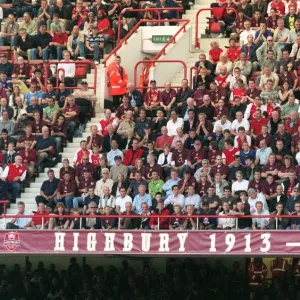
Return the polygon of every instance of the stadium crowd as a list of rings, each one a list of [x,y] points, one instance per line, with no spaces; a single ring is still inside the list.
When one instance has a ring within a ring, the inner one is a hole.
[[[110,109],[105,109],[105,117],[98,125],[90,128],[91,132],[86,141],[82,140],[72,162],[65,159],[57,179],[52,170],[48,171],[49,179],[44,182],[36,199],[38,209],[35,215],[45,215],[55,211],[61,216],[47,217],[46,228],[79,228],[78,220],[70,221],[62,216],[67,213],[97,215],[126,215],[119,224],[115,218],[84,218],[83,227],[87,229],[112,229],[118,226],[122,228],[165,229],[300,229],[300,201],[299,190],[300,170],[299,87],[298,80],[300,33],[300,21],[293,10],[298,3],[289,2],[281,13],[282,2],[276,0],[269,3],[267,10],[261,11],[263,5],[231,2],[217,3],[217,7],[237,7],[238,17],[225,11],[220,23],[225,29],[233,32],[227,49],[221,49],[217,41],[212,41],[208,57],[200,53],[193,82],[183,79],[182,86],[176,91],[170,82],[166,82],[164,90],[156,89],[156,80],[149,78],[150,63],[144,63],[140,76],[140,85],[136,88],[130,82],[119,55],[107,69],[108,84],[113,101]],[[74,9],[71,22],[52,19],[56,24],[52,26],[45,10],[38,26],[41,35],[46,34],[47,26],[64,31],[73,28],[67,42],[67,50],[61,49],[64,60],[57,67],[65,69],[65,74],[58,74],[60,81],[58,92],[54,91],[52,81],[43,86],[41,69],[35,69],[28,93],[21,92],[25,79],[30,79],[29,68],[22,56],[38,54],[42,57],[52,51],[47,47],[25,53],[20,47],[16,46],[16,62],[13,67],[4,55],[1,59],[0,70],[14,70],[9,74],[2,71],[1,123],[5,155],[11,159],[3,171],[1,184],[5,187],[13,187],[12,199],[14,203],[20,190],[20,182],[35,175],[35,164],[40,172],[42,164],[56,155],[67,141],[71,142],[78,123],[86,124],[86,102],[90,105],[96,101],[95,95],[89,90],[85,81],[81,82],[81,88],[70,95],[64,87],[72,85],[73,64],[63,64],[74,58],[84,57],[84,44],[79,36],[86,23],[79,10],[88,11],[78,0]],[[20,16],[25,15],[26,31],[23,27],[16,37],[6,37],[14,42],[30,39],[29,28],[37,26],[31,16],[35,19],[34,9],[20,12]],[[15,219],[8,224],[8,228],[41,227],[40,217],[31,220]],[[277,223],[269,215],[299,215],[299,218],[279,218]],[[188,218],[170,219],[166,217],[171,214],[186,215]],[[104,4],[100,1],[89,8],[97,11]],[[237,220],[235,216],[252,215],[252,219]],[[209,215],[228,215],[228,218],[211,219]],[[18,206],[20,215],[26,210],[22,201]],[[17,21],[10,15],[7,22],[11,22],[8,29]],[[127,28],[133,25],[135,21],[125,19]],[[143,216],[140,221],[129,217],[136,214]],[[12,76],[12,86],[7,86],[7,76]],[[15,133],[18,122],[24,127]],[[150,215],[163,215],[159,220]],[[266,215],[266,218],[256,218],[255,215]],[[27,159],[30,151],[33,160]],[[54,6],[62,5],[58,0]],[[245,5],[249,8],[244,15]]]

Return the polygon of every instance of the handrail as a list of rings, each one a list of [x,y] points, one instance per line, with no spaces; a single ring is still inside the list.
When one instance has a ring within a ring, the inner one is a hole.
[[[0,200],[0,204],[3,204],[3,214],[5,217],[6,213],[7,204],[10,204],[10,201],[8,200]]]
[[[153,60],[157,60],[163,55],[165,55],[166,51],[166,49],[170,44],[175,43],[175,38],[182,32],[180,31],[186,32],[186,28],[187,24],[191,21],[188,19],[184,20],[182,20],[180,21],[185,23],[181,26],[181,27],[172,37],[164,46],[156,55],[153,59]]]
[[[193,78],[192,71],[195,70],[196,70],[195,75],[195,82],[197,82],[198,72],[198,68],[194,66],[190,67],[190,81],[189,81],[191,85],[193,83],[192,79],[193,81]]]
[[[49,69],[51,65],[56,64],[54,65],[63,64],[75,64],[75,68],[77,64],[83,64],[92,65],[92,66],[94,69],[94,82],[93,86],[88,87],[89,89],[93,89],[93,90],[96,95],[97,87],[97,68],[96,64],[92,61],[88,60],[72,61],[67,61],[69,62],[55,60],[53,61],[48,61],[44,68],[45,72],[45,78],[44,83],[46,87],[48,80],[49,79],[47,70]],[[57,72],[56,82],[58,82],[58,71],[63,69],[58,69]],[[66,89],[78,89],[75,87],[66,87]],[[53,88],[58,90],[58,86],[57,86]]]
[[[195,27],[196,25],[195,32],[195,48],[198,49],[200,48],[200,43],[198,38],[199,28],[198,29],[199,21],[199,14],[203,11],[209,11],[213,12],[213,9],[211,8],[201,8],[203,9],[199,9],[196,14],[196,23]],[[224,8],[228,11],[232,10],[232,11],[236,12],[235,13],[237,17],[237,10],[235,8],[227,7],[228,8]]]
[[[151,20],[141,19],[127,34],[117,45],[104,60],[103,63],[105,68],[107,66],[107,62],[114,54],[115,56],[117,52],[122,46],[124,41],[126,43],[129,38],[133,33],[137,31],[141,24],[149,22],[152,23],[159,23],[166,22],[166,20]],[[183,22],[188,20],[178,19],[172,19],[172,22]]]
[[[158,20],[147,20],[150,21],[159,21],[161,20],[160,11],[166,10],[173,11],[183,11],[183,7],[171,7],[169,8],[153,8],[135,9],[126,9],[119,14],[118,21],[118,37],[117,42],[119,45],[120,39],[120,35],[121,19],[123,15],[124,14],[128,12],[141,12],[152,11],[158,14]],[[165,20],[164,22],[166,22]],[[172,22],[174,22],[173,20]],[[160,21],[159,23],[161,23]]]
[[[137,83],[137,68],[140,64],[145,63],[172,63],[176,62],[182,64],[184,69],[184,78],[186,78],[187,74],[187,67],[185,62],[181,60],[156,60],[152,59],[154,60],[143,60],[139,61],[135,64],[134,71],[134,83],[133,83],[135,88],[138,88]]]

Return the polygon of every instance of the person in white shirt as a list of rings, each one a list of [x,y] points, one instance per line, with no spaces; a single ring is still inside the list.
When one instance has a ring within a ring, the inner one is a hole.
[[[268,217],[264,218],[255,218],[255,216],[252,220],[252,229],[255,230],[261,230],[268,229],[268,226],[270,222],[270,220]],[[269,215],[269,211],[265,209],[263,204],[261,201],[257,201],[255,207],[256,207],[256,211],[252,214],[253,216],[262,215]]]
[[[18,203],[18,212],[19,213],[15,214],[19,216],[17,218],[13,218],[11,221],[6,224],[6,229],[24,229],[29,228],[32,220],[32,218],[22,218],[22,216],[33,215],[32,211],[28,210],[25,209],[25,203],[21,201],[19,202]]]
[[[237,135],[239,126],[240,127],[244,127],[247,135],[248,133],[249,135],[249,130],[250,126],[249,121],[243,118],[243,113],[241,111],[237,111],[236,114],[236,119],[232,122],[231,127],[231,134],[233,135]]]
[[[121,156],[123,162],[124,156],[123,152],[119,149],[118,148],[118,142],[116,140],[112,140],[111,145],[111,152],[110,150],[107,154],[107,159],[109,166],[114,166],[115,164],[115,157],[117,156]]]
[[[218,220],[218,224],[217,228],[220,229],[226,230],[235,229],[236,221],[236,220],[237,219],[228,217],[229,218],[219,218]],[[230,215],[230,206],[228,202],[226,201],[224,201],[223,204],[222,209],[223,207],[223,211],[218,214],[221,216]]]
[[[71,55],[69,51],[68,50],[64,50],[66,51],[63,51],[63,58],[64,58],[57,66],[57,70],[62,69],[65,71],[59,71],[58,76],[60,81],[64,82],[66,86],[70,86],[72,82],[75,77],[75,73],[76,69],[75,63],[64,63],[67,62],[72,62],[71,58],[70,60]]]
[[[126,209],[125,204],[129,202],[132,203],[132,198],[130,196],[126,195],[126,188],[124,187],[119,188],[120,196],[116,198],[115,202],[116,206],[116,212],[120,214],[121,213],[125,212]]]
[[[247,191],[248,189],[249,181],[244,179],[243,178],[243,173],[241,171],[237,171],[235,174],[237,179],[232,185],[232,193],[234,194],[239,191]]]
[[[250,118],[250,114],[252,109],[252,106],[255,105],[256,107],[256,109],[260,109],[262,113],[263,112],[266,111],[266,105],[263,105],[262,103],[262,99],[259,97],[255,97],[254,103],[251,103],[247,105],[247,109],[246,109],[244,118],[247,120]],[[253,115],[252,118],[254,117]]]
[[[176,129],[179,128],[183,128],[184,122],[183,118],[181,118],[177,116],[177,112],[174,110],[172,110],[170,115],[170,119],[167,123],[168,135],[171,136],[177,136],[177,132]]]
[[[223,115],[222,115],[220,120],[216,121],[214,125],[213,132],[216,132],[217,130],[217,128],[221,128],[222,130],[223,131],[227,129],[230,130],[231,128],[232,123],[227,119],[227,115],[225,114]]]
[[[201,197],[197,194],[195,194],[195,187],[191,185],[188,188],[188,194],[186,198],[185,199],[185,208],[189,205],[193,205],[194,209],[198,211],[199,211],[201,204]]]
[[[247,80],[246,76],[242,75],[241,73],[241,69],[239,67],[235,67],[233,73],[233,75],[228,77],[226,81],[227,82],[229,82],[229,87],[230,89],[234,89],[238,88],[238,82],[237,84],[238,79],[241,79],[243,82],[246,89],[248,88],[247,84]]]
[[[255,31],[251,29],[249,28],[251,28],[251,24],[250,20],[246,20],[244,23],[244,26],[245,30],[243,30],[243,31],[240,35],[240,46],[242,47],[243,45],[248,43],[248,37],[249,35],[253,35],[254,38],[255,34]]]
[[[256,210],[256,202],[260,201],[261,202],[263,203],[263,206],[265,210],[269,210],[268,205],[266,201],[266,200],[265,196],[261,193],[257,193],[257,192],[255,189],[251,188],[248,190],[248,194],[249,198],[248,199],[248,203],[250,207],[250,213],[253,214]]]
[[[172,194],[168,196],[166,200],[164,202],[165,207],[171,204],[171,205],[178,204],[182,207],[184,207],[185,201],[184,195],[180,194],[179,193],[179,189],[178,185],[173,185],[172,188]]]

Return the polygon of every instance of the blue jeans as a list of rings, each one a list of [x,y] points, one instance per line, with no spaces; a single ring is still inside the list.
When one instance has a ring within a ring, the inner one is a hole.
[[[0,46],[4,46],[6,44],[11,46],[11,48],[15,46],[15,42],[16,38],[15,36],[10,36],[12,37],[0,37]]]
[[[15,203],[16,201],[16,199],[19,195],[20,197],[20,184],[19,182],[15,182],[7,181],[7,184],[9,188],[12,188],[12,192],[11,197],[12,202]]]
[[[49,50],[48,48],[46,49],[42,49],[42,60],[48,60],[49,56]],[[35,49],[32,49],[32,59],[34,60],[38,58],[39,56],[39,50],[37,48],[33,48]]]
[[[99,47],[100,49],[99,44],[95,44],[94,46],[93,44],[93,55],[94,55],[93,59],[94,61],[98,61],[99,59]]]
[[[63,60],[62,59],[62,52],[67,48],[62,46],[57,46],[51,45],[50,48],[50,53],[51,59]]]
[[[83,197],[75,197],[73,200],[73,207],[75,208],[79,208],[79,204],[83,203],[84,202]]]
[[[83,42],[81,41],[77,41],[78,51],[79,49],[78,54],[76,54],[74,55],[74,59],[78,59],[76,58],[80,56],[82,57],[85,57],[85,47]]]
[[[69,211],[73,208],[73,202],[74,196],[68,196],[64,197],[60,199],[59,200],[56,196],[54,199],[54,201],[56,204],[60,202],[64,202]]]
[[[55,137],[56,149],[56,154],[59,154],[61,150],[61,144],[62,138],[60,137]]]
[[[72,142],[76,127],[76,123],[73,121],[67,121],[66,124],[67,124],[68,134],[68,141]]]

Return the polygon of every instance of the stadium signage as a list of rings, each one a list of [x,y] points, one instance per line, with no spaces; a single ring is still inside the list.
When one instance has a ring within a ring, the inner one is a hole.
[[[0,247],[0,254],[10,253],[43,254],[53,254],[57,253],[68,254],[118,254],[147,255],[151,254],[162,255],[183,255],[187,254],[192,255],[242,255],[247,256],[258,255],[262,256],[283,255],[299,255],[300,251],[300,239],[298,231],[188,231],[100,231],[59,231],[45,230],[35,231],[22,230],[15,232],[2,231],[3,241],[2,247]]]
[[[174,36],[170,35],[152,35],[152,43],[165,43],[169,42],[169,40]]]

